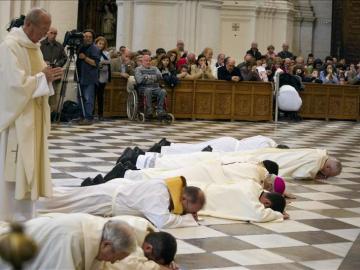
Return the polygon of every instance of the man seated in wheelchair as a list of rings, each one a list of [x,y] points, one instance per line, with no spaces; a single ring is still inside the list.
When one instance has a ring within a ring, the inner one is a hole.
[[[143,55],[142,60],[142,65],[135,69],[135,78],[137,85],[137,89],[139,94],[144,96],[145,101],[144,105],[144,113],[146,119],[152,119],[152,97],[155,96],[157,100],[157,104],[156,109],[158,118],[165,117],[167,114],[164,109],[165,100],[166,96],[166,90],[160,87],[159,82],[162,78],[162,75],[158,68],[150,65],[151,57],[147,55]]]

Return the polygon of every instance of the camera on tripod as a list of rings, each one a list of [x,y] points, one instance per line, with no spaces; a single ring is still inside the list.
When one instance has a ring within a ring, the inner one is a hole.
[[[64,47],[68,46],[69,49],[73,48],[72,49],[76,50],[82,46],[83,44],[83,33],[78,31],[74,29],[75,30],[70,31],[66,31],[63,44],[63,48]]]

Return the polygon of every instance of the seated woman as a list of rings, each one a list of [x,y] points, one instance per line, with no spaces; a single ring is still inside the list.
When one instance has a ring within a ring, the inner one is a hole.
[[[179,70],[179,74],[178,72],[177,77],[179,79],[191,79],[191,76],[189,72],[189,68],[188,65],[185,64],[181,66]]]
[[[336,73],[332,64],[328,64],[325,66],[325,70],[321,71],[320,74],[320,78],[323,82],[325,84],[339,84],[339,79],[337,74]]]
[[[191,79],[216,79],[214,75],[213,75],[210,67],[209,66],[206,58],[205,55],[201,54],[200,54],[197,59],[196,64],[191,66]]]
[[[268,59],[269,58],[276,59],[274,58],[278,55],[275,53],[275,47],[272,45],[270,45],[267,47],[267,51],[266,55]]]
[[[215,79],[217,79],[217,71],[216,64],[217,60],[215,59],[213,59],[213,49],[212,49],[208,47],[206,48],[205,48],[201,54],[205,56],[209,67]]]
[[[177,75],[176,74],[176,70],[174,66],[170,61],[170,56],[168,55],[163,55],[161,57],[157,67],[160,71],[162,75],[162,77],[165,82],[169,87],[173,88],[177,85],[178,81]]]

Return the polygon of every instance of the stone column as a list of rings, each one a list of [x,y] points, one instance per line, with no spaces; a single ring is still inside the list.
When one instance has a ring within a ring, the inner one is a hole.
[[[1,43],[4,39],[7,33],[6,29],[8,28],[9,23],[12,18],[11,13],[11,1],[9,0],[5,0],[7,1],[0,1],[0,41]]]
[[[312,46],[313,42],[312,43],[313,35],[313,26],[315,18],[310,0],[297,0],[295,3],[296,14],[294,24],[294,46],[293,51],[295,55],[301,55],[306,59],[307,55],[313,50]]]
[[[331,45],[331,39],[332,17],[332,0],[311,0],[311,4],[312,4],[315,16],[315,20],[313,34],[313,52],[315,57],[323,60],[326,56],[330,55]]]

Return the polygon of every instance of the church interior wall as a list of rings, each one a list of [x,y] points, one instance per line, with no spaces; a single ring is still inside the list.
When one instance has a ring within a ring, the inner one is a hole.
[[[214,57],[220,52],[234,56],[238,62],[242,60],[252,41],[257,41],[261,52],[265,54],[267,45],[273,44],[277,51],[281,51],[281,44],[285,41],[289,42],[291,51],[305,56],[312,51],[316,56],[322,58],[330,53],[331,37],[331,0],[297,0],[287,1],[283,0],[271,1],[267,0],[245,1],[229,1],[211,0],[207,1],[137,0],[129,1],[117,0],[118,9],[117,22],[116,46],[124,45],[133,50],[148,48],[154,52],[156,48],[163,47],[168,50],[174,48],[177,39],[183,39],[188,50],[198,54],[206,47],[212,47],[214,51]],[[59,1],[41,0],[5,0],[0,2],[0,22],[2,26],[0,30],[0,42],[4,37],[6,33],[5,29],[11,18],[17,17],[28,10],[33,6],[42,6],[52,14],[53,24],[59,30],[58,40],[62,42],[65,31],[77,28],[78,0],[63,0]]]

